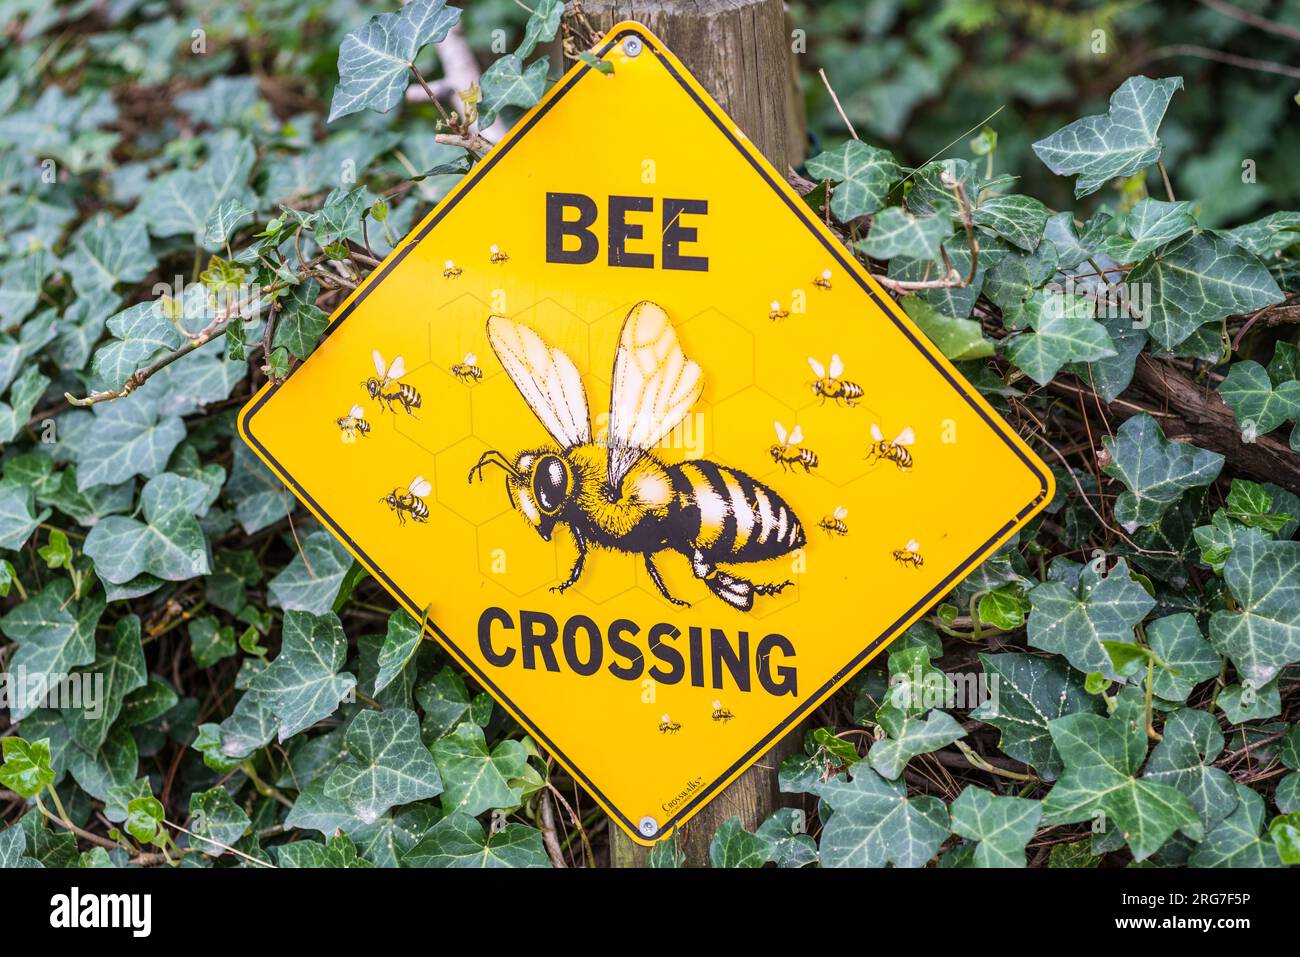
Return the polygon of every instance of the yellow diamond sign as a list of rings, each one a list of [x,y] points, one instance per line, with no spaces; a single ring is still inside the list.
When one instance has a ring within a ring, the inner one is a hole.
[[[644,844],[685,821],[1017,530],[1052,496],[1051,473],[876,284],[661,43],[638,24],[622,24],[596,52],[613,74],[577,64],[340,307],[318,349],[283,382],[263,389],[242,412],[241,431],[249,445],[418,621],[426,611],[431,634],[590,791],[627,832]]]

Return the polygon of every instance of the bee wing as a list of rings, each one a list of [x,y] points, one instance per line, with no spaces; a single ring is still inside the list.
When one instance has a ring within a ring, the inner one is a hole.
[[[668,714],[662,714],[661,717],[661,722],[666,724],[670,722],[670,718]]]
[[[404,377],[406,373],[404,361],[404,356],[396,356],[388,370],[388,378],[394,380]]]
[[[680,422],[703,392],[701,367],[685,357],[667,313],[654,302],[642,301],[632,308],[623,324],[613,370],[608,432],[608,481],[615,488],[639,458]]]
[[[812,357],[808,357],[808,363],[814,374],[818,379],[822,379],[826,377],[826,370],[822,363]]]
[[[802,441],[803,435],[801,425],[795,425],[792,429],[789,435],[789,444],[796,445]]]
[[[902,431],[895,439],[893,444],[899,446],[907,446],[914,443],[915,439],[913,428],[909,426]]]
[[[432,489],[431,483],[424,479],[423,476],[418,476],[409,484],[408,491],[417,497],[422,498],[428,496]]]
[[[829,374],[832,379],[839,378],[842,374],[844,370],[843,362],[838,354],[832,354],[829,365]]]
[[[351,418],[358,420],[362,419],[364,416],[364,411],[359,404],[354,404],[350,410],[349,414]]]
[[[587,401],[579,372],[573,362],[563,351],[549,346],[532,329],[500,316],[490,316],[486,325],[490,345],[527,404],[554,439],[565,449],[589,443],[591,438]]]
[[[883,441],[883,434],[878,424],[873,423],[870,429],[871,435],[874,441],[878,442]]]
[[[909,540],[906,545],[906,550],[910,552],[918,552],[920,548],[919,544],[914,540]]]
[[[834,510],[834,517],[841,520],[847,517],[848,511],[844,506],[837,506]]]
[[[774,426],[779,445],[787,445],[787,432],[783,425],[778,421],[774,422]]]
[[[713,700],[711,705],[714,710],[718,710],[721,708],[721,704],[719,700]]]
[[[470,352],[466,354],[466,355],[463,361],[464,365],[473,366],[477,364],[477,357],[474,353]]]
[[[381,353],[377,350],[372,351],[372,358],[378,377],[382,379],[386,377],[386,365]]]

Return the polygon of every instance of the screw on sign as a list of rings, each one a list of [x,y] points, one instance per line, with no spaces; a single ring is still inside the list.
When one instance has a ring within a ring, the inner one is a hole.
[[[402,242],[335,314],[320,348],[281,383],[266,386],[240,415],[243,438],[417,620],[426,618],[432,635],[581,782],[629,835],[645,844],[683,823],[1043,507],[1053,492],[1051,473],[868,276],[656,37],[635,23],[614,28],[593,54],[613,66],[612,76],[578,63]],[[578,134],[594,148],[575,155],[568,146]],[[641,180],[647,157],[658,171],[651,186]]]

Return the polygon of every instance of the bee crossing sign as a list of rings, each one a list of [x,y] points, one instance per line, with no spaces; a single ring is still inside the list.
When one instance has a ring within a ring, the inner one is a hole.
[[[875,283],[660,42],[637,24],[622,24],[595,51],[613,74],[577,64],[400,244],[337,311],[317,351],[280,383],[263,388],[240,415],[247,443],[386,588],[472,676],[577,778],[628,833],[645,844],[682,824],[1041,509],[1053,494],[1051,473]]]

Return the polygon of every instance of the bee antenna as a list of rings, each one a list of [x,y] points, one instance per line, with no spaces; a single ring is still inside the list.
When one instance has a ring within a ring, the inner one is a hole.
[[[477,463],[469,472],[468,480],[471,484],[477,476],[481,481],[483,470],[490,465],[494,465],[501,468],[517,480],[522,479],[521,473],[497,450],[489,450],[482,455]]]

